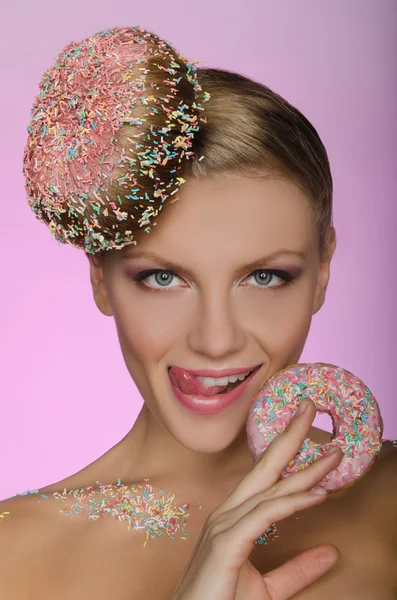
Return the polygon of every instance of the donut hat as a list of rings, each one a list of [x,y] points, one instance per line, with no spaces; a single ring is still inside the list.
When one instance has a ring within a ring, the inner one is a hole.
[[[137,26],[106,29],[78,43],[72,42],[59,52],[56,62],[45,72],[32,108],[23,160],[23,171],[28,202],[37,219],[47,224],[55,240],[82,248],[90,255],[104,250],[119,249],[130,243],[136,244],[128,220],[135,220],[145,232],[149,232],[151,219],[157,216],[165,200],[172,198],[184,181],[179,173],[185,161],[193,158],[192,142],[201,122],[202,103],[211,97],[199,86],[195,64],[176,52],[174,46],[150,32]],[[117,183],[117,204],[106,196],[114,171],[121,164],[127,165]],[[115,145],[116,134],[124,124],[133,125],[134,134],[127,137],[129,142]],[[154,69],[160,70],[163,77],[160,92],[155,93],[156,83],[146,86],[147,74]],[[189,82],[194,92],[190,104],[178,87],[181,80],[184,87]],[[160,198],[161,205],[156,210],[151,203]],[[175,96],[179,93],[182,99],[176,106]],[[142,130],[146,120],[151,129]],[[154,126],[160,121],[164,126]]]

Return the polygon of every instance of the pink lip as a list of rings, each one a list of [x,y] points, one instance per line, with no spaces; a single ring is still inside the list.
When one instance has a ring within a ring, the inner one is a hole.
[[[236,375],[244,373],[251,371],[261,365],[257,365],[255,366],[245,367],[228,369],[218,370],[205,369],[203,370],[192,370],[182,369],[185,371],[195,376],[211,377],[218,378],[228,376]]]
[[[209,415],[218,413],[227,408],[241,397],[247,389],[251,381],[258,371],[257,367],[254,372],[241,383],[238,387],[227,393],[223,394],[219,394],[211,397],[205,396],[195,396],[186,394],[174,386],[170,378],[169,379],[172,390],[177,400],[184,406],[196,414]]]

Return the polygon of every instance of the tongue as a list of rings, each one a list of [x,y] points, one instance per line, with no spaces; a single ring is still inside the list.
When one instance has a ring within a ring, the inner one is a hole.
[[[217,394],[225,389],[230,384],[222,385],[216,385],[209,387],[205,387],[198,378],[186,371],[178,367],[171,367],[169,374],[172,383],[183,392],[189,395],[212,396]]]

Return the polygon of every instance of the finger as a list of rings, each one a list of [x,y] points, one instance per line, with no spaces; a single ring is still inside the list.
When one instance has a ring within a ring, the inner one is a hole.
[[[236,521],[234,511],[224,514],[208,528],[208,534],[211,539],[211,553],[221,561],[223,567],[234,569],[240,569],[249,555],[256,539],[269,529],[273,522],[284,519],[299,511],[320,503],[324,501],[326,494],[319,495],[308,492],[302,492],[261,502]],[[233,552],[228,551],[229,547],[233,547]]]
[[[273,486],[264,491],[257,494],[248,499],[237,507],[224,513],[227,517],[229,522],[236,521],[262,501],[273,499],[299,492],[310,491],[318,482],[322,480],[329,471],[335,469],[344,455],[340,449],[334,454],[328,454],[318,459],[308,467],[279,481]],[[325,496],[327,495],[324,489]]]
[[[264,495],[263,497],[277,497],[281,495],[287,495],[296,492],[309,490],[317,484],[331,471],[337,468],[343,457],[343,452],[340,447],[336,447],[334,452],[330,452],[317,459],[307,467],[282,479],[269,489],[269,496]]]
[[[337,564],[341,556],[339,550],[334,546],[327,544],[312,548],[295,557],[284,564],[280,567],[266,574],[263,578],[269,594],[267,600],[286,600],[294,596],[296,593],[310,585],[326,573]]]
[[[298,416],[294,416],[288,428],[278,435],[276,437],[258,460],[221,505],[215,511],[217,514],[231,509],[239,505],[257,493],[264,491],[279,480],[281,473],[287,465],[297,454],[305,439],[316,414],[316,409],[314,403],[309,400],[303,400],[301,404],[306,404],[306,410]]]

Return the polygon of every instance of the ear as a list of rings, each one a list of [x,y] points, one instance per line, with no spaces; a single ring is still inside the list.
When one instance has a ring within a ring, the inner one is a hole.
[[[95,302],[100,312],[106,316],[113,316],[113,312],[105,282],[105,260],[92,255],[85,254],[89,260],[90,278]]]
[[[331,225],[326,245],[323,259],[320,265],[320,269],[317,281],[317,285],[313,302],[313,309],[312,313],[313,315],[317,313],[323,305],[325,300],[327,288],[330,276],[330,266],[336,247],[336,235],[335,228]]]

